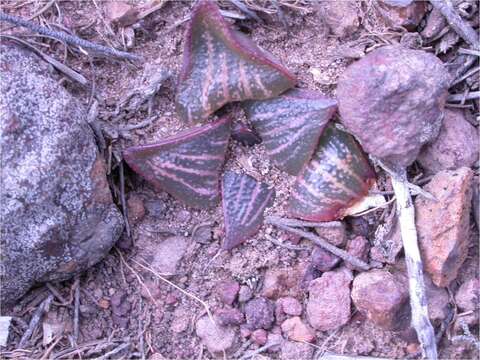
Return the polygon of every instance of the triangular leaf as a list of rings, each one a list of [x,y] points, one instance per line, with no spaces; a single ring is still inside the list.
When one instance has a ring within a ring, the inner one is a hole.
[[[331,124],[324,131],[319,141],[319,146],[309,163],[298,176],[289,200],[288,210],[291,215],[305,220],[316,221],[332,221],[343,217],[347,209],[366,195],[375,178],[375,174],[362,150],[351,135],[338,129],[335,125]]]
[[[190,22],[187,30],[182,71],[179,78],[176,101],[177,112],[181,118],[189,122],[201,121],[228,102],[252,99],[264,99],[276,96],[295,85],[296,79],[291,73],[269,54],[259,48],[249,39],[242,34],[233,30],[221,15],[218,6],[211,0],[200,0],[193,10]]]
[[[269,189],[267,184],[257,181],[253,178],[244,174],[238,174],[228,170],[223,177],[222,188],[222,196],[225,227],[225,239],[222,247],[227,251],[239,245],[257,232],[263,222],[263,215],[265,208],[273,203],[275,193],[273,189]]]
[[[154,144],[131,147],[125,150],[123,154],[125,160],[131,168],[160,190],[164,190],[176,198],[191,206],[199,208],[206,208],[215,205],[219,199],[219,184],[220,170],[224,160],[230,134],[231,120],[226,117],[213,123],[185,131]]]
[[[293,175],[298,174],[311,157],[317,146],[321,133],[336,110],[336,101],[328,98],[317,92],[297,89],[293,89],[276,98],[262,101],[250,101],[244,106],[248,117],[263,140],[269,156],[279,168]]]

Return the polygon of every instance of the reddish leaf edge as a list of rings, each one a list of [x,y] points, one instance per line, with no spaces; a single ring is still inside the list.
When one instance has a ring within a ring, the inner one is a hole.
[[[139,166],[136,165],[133,155],[134,153],[138,154],[139,152],[145,156],[153,152],[157,151],[158,148],[167,145],[172,145],[179,141],[190,140],[203,133],[214,130],[224,125],[229,124],[231,128],[232,121],[231,117],[227,115],[214,122],[204,125],[184,130],[176,134],[158,142],[130,147],[122,151],[123,158],[130,168],[137,174],[143,178],[154,187],[155,190],[160,191],[165,191],[158,183],[154,174],[144,174]]]
[[[292,87],[299,81],[295,75],[274,59],[272,55],[258,48],[252,47],[247,47],[244,40],[240,38],[240,35],[235,32],[221,14],[218,5],[214,2],[210,0],[199,0],[192,9],[191,14],[191,18],[188,23],[185,35],[185,42],[182,67],[178,78],[177,87],[177,92],[182,81],[187,80],[193,67],[191,49],[193,45],[192,42],[192,34],[195,26],[203,17],[215,25],[226,39],[230,40],[224,44],[231,46],[234,51],[245,54],[244,56],[250,60],[264,65],[266,64],[274,68],[292,81]]]

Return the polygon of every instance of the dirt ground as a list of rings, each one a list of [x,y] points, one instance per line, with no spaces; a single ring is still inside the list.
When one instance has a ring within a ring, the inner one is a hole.
[[[54,301],[49,312],[53,323],[65,326],[65,334],[54,346],[42,344],[44,335],[40,328],[33,335],[31,345],[23,350],[14,350],[22,333],[21,321],[28,322],[39,303],[51,292],[43,285],[30,291],[18,304],[3,313],[17,317],[4,358],[40,358],[48,349],[47,358],[87,358],[106,354],[124,344],[129,344],[109,357],[116,358],[190,359],[212,358],[195,333],[195,321],[206,312],[200,302],[166,283],[140,265],[152,259],[156,244],[173,235],[187,238],[187,248],[175,275],[169,278],[171,282],[205,302],[212,311],[222,306],[214,290],[220,281],[234,278],[240,285],[249,285],[256,294],[260,291],[266,269],[294,268],[309,261],[310,250],[296,251],[280,246],[268,239],[287,239],[286,235],[269,225],[264,225],[256,236],[230,252],[220,252],[223,230],[222,210],[220,205],[211,210],[194,210],[175,200],[167,194],[158,192],[126,168],[126,196],[130,203],[131,239],[125,234],[104,260],[79,277],[79,284],[74,279],[53,285],[66,300],[66,305]],[[93,81],[99,104],[99,119],[105,126],[108,149],[117,154],[128,146],[152,142],[187,128],[175,115],[174,101],[176,77],[182,64],[184,22],[193,4],[189,2],[171,1],[144,20],[144,31],[136,30],[135,44],[130,51],[144,58],[147,78],[160,69],[166,69],[173,74],[163,85],[154,99],[154,121],[148,126],[129,131],[125,136],[117,136],[119,127],[141,123],[148,117],[146,109],[120,117],[113,116],[116,106],[136,86],[142,83],[144,68],[124,62],[101,60],[90,62],[88,57],[77,53],[68,53],[66,64]],[[350,62],[352,50],[360,43],[369,50],[382,44],[399,42],[402,32],[391,30],[367,3],[358,4],[362,15],[360,27],[354,34],[343,39],[331,34],[313,5],[297,0],[295,8],[283,7],[283,16],[264,14],[265,25],[253,20],[238,20],[234,23],[258,44],[283,62],[299,79],[299,87],[316,90],[334,97],[336,80]],[[393,332],[383,331],[369,323],[361,314],[355,312],[348,324],[333,332],[316,332],[315,358],[326,352],[341,354],[391,358],[419,358],[417,346]],[[54,5],[41,14],[41,19],[50,22],[61,22],[81,37],[94,42],[122,45],[121,29],[109,28],[105,5],[102,1],[56,1],[62,16]],[[275,203],[266,213],[281,215],[294,178],[278,170],[269,160],[262,144],[249,148],[231,140],[225,168],[244,172],[274,187],[276,191]],[[461,282],[478,273],[478,236],[472,220],[473,239],[468,258],[459,277],[452,286],[453,293]],[[452,344],[445,335],[440,345],[440,358],[473,359],[479,354],[464,343]],[[99,350],[77,354],[72,343],[74,296],[76,285],[80,286],[80,332],[77,342],[79,348]],[[47,3],[39,1],[22,2],[8,1],[4,6],[15,7],[14,14],[25,17],[32,15]],[[75,83],[67,82],[66,86],[87,105],[90,100],[91,88],[83,89]],[[239,359],[246,351],[261,347],[248,342],[239,335],[233,352]],[[380,209],[364,217],[372,234],[379,223],[384,210]],[[60,43],[47,42],[50,46],[46,51],[59,59],[63,59],[64,49]],[[225,110],[235,114],[235,121],[247,121],[240,107],[234,104]],[[111,184],[118,187],[118,168],[112,160]],[[195,241],[200,229],[213,236],[205,241]],[[278,358],[278,352],[263,352],[255,358]],[[311,250],[313,244],[303,239],[298,245]],[[231,4],[224,2],[222,8],[238,12]],[[300,301],[305,302],[307,292],[295,294]],[[282,20],[290,26],[287,31]]]

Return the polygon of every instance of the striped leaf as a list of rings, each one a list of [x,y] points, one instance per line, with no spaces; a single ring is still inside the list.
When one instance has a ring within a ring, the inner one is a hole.
[[[186,34],[183,64],[177,89],[176,106],[179,116],[187,122],[196,122],[204,120],[211,114],[228,102],[252,99],[264,99],[276,96],[295,85],[297,79],[273,57],[258,47],[244,35],[232,29],[222,16],[215,2],[208,0],[200,0],[193,10]]]
[[[260,101],[249,101],[244,106],[247,116],[263,140],[268,154],[272,160],[280,169],[296,176],[309,160],[317,146],[319,138],[328,122],[336,110],[336,104],[335,100],[330,99],[317,92],[297,89],[292,89],[277,98]]]
[[[228,170],[224,175],[222,185],[222,196],[225,227],[225,239],[222,247],[227,251],[239,245],[252,236],[257,232],[263,222],[263,214],[266,207],[273,204],[275,193],[273,189],[269,189],[267,184],[256,181],[254,178],[244,174],[239,174]]]
[[[290,215],[301,219],[313,221],[332,221],[343,217],[347,209],[366,195],[375,178],[375,174],[361,148],[351,135],[338,129],[333,123],[326,127],[319,141],[319,145],[311,160],[298,176],[289,200],[288,209]]]
[[[220,171],[225,159],[225,155],[230,134],[231,121],[227,116],[214,123],[188,130],[157,143],[132,147],[125,150],[123,154],[125,160],[132,169],[152,184],[159,190],[163,190],[190,206],[198,208],[206,208],[214,206],[219,201],[219,185]]]

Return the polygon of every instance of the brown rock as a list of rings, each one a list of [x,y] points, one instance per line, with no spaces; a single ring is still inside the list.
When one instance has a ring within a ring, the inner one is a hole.
[[[412,32],[420,23],[426,12],[426,4],[422,1],[411,1],[408,5],[407,2],[402,3],[398,1],[384,0],[379,2],[381,8],[381,12],[384,17],[392,27],[403,27]]]
[[[128,26],[134,24],[138,20],[138,16],[139,12],[127,2],[115,0],[106,3],[106,12],[110,22],[122,27]]]
[[[245,306],[245,312],[247,324],[251,330],[260,328],[269,329],[273,325],[274,319],[274,306],[273,302],[265,298],[261,297],[249,301]]]
[[[243,313],[239,310],[235,308],[224,308],[222,309],[218,309],[215,313],[215,315],[221,325],[225,326],[234,325],[239,325],[245,322],[245,319]]]
[[[457,292],[455,296],[455,301],[460,310],[464,312],[474,311],[471,313],[467,314],[464,316],[458,317],[456,324],[456,328],[461,327],[461,323],[469,325],[478,325],[480,312],[480,281],[478,278],[474,278],[467,281],[461,285]]]
[[[427,172],[433,174],[443,170],[459,168],[463,166],[470,167],[474,165],[478,160],[479,152],[478,131],[465,118],[462,111],[458,110],[452,110],[446,109],[445,115],[439,135],[432,143],[425,146],[420,153],[418,157],[418,161]]]
[[[315,334],[313,330],[308,326],[304,324],[300,317],[296,316],[291,318],[284,321],[281,326],[282,332],[286,335],[288,339],[301,342],[313,342],[315,339]]]
[[[330,270],[340,263],[340,258],[326,250],[320,247],[315,246],[312,252],[311,256],[311,260],[312,264],[317,270],[321,272],[325,272]]]
[[[127,201],[128,216],[129,222],[132,225],[137,223],[142,220],[145,215],[145,209],[142,198],[135,194],[131,194],[133,195],[130,195]]]
[[[238,294],[240,289],[240,285],[235,281],[233,279],[229,279],[219,283],[216,288],[217,294],[219,298],[224,304],[231,305],[233,304]]]
[[[448,92],[450,76],[442,62],[435,56],[424,51],[407,49],[400,46],[386,46],[373,51],[360,60],[349,66],[339,79],[337,89],[337,98],[342,121],[349,131],[359,139],[365,151],[384,160],[392,167],[405,167],[415,160],[422,146],[436,137],[440,129],[444,106]]]
[[[342,247],[346,242],[346,233],[345,226],[343,222],[338,221],[336,222],[332,222],[332,226],[328,226],[316,227],[315,230],[319,236],[323,237],[326,240],[333,245],[338,247]]]
[[[310,360],[314,358],[314,349],[311,345],[297,342],[285,341],[282,345],[280,359],[285,360]]]
[[[410,310],[408,288],[408,280],[406,276],[400,273],[393,274],[385,270],[375,270],[361,273],[353,280],[352,295],[352,299],[356,308],[362,313],[366,315],[369,320],[378,326],[387,330],[401,330],[407,328],[410,324]]]
[[[431,39],[440,33],[440,31],[448,24],[445,18],[437,8],[433,8],[427,17],[426,24],[424,28],[420,34],[427,39]]]
[[[420,196],[415,199],[416,221],[420,249],[426,272],[430,274],[435,285],[442,287],[448,286],[457,276],[460,267],[466,258],[468,248],[470,211],[472,195],[472,184],[473,173],[471,169],[463,167],[455,171],[441,171],[423,188],[435,197],[438,203]]]
[[[203,342],[211,353],[215,354],[220,353],[227,351],[234,345],[236,334],[232,327],[227,327],[219,325],[215,325],[208,316],[204,316],[197,321],[196,326],[196,334],[201,338]]]
[[[426,291],[428,302],[428,311],[430,319],[435,322],[439,322],[445,319],[447,315],[449,300],[449,296],[447,290],[443,288],[438,287],[433,283],[428,274],[425,274],[424,279]]]
[[[302,305],[297,299],[290,297],[286,297],[284,298],[280,298],[277,302],[277,306],[280,305],[284,313],[288,315],[296,316],[300,316],[302,313]]]
[[[297,296],[302,292],[301,288],[301,284],[306,265],[307,264],[301,263],[294,268],[283,268],[285,269],[270,268],[266,270],[262,291],[262,295],[268,298],[273,299],[283,296]]]
[[[266,344],[268,337],[268,333],[263,329],[257,329],[251,333],[251,338],[254,343],[260,346],[262,346]]]
[[[346,250],[349,254],[363,261],[368,262],[368,255],[370,246],[367,240],[362,236],[357,236],[350,240],[347,245]],[[352,270],[360,270],[350,263],[346,262],[345,266]]]
[[[170,277],[176,274],[179,265],[187,249],[188,241],[185,237],[178,236],[174,236],[166,239],[160,243],[152,242],[151,239],[141,237],[137,242],[137,246],[140,250],[139,253],[156,271],[165,276]]]
[[[360,24],[359,14],[358,13],[359,9],[355,2],[347,1],[322,1],[317,3],[317,7],[318,13],[321,18],[329,27],[331,32],[340,38],[347,37],[354,33],[358,28]]]
[[[326,272],[319,278],[312,281],[309,288],[309,298],[306,307],[308,321],[314,328],[322,331],[326,331],[336,329],[348,322],[350,318],[350,307],[351,303],[350,296],[350,284],[353,278],[350,269],[342,268],[335,271]]]

